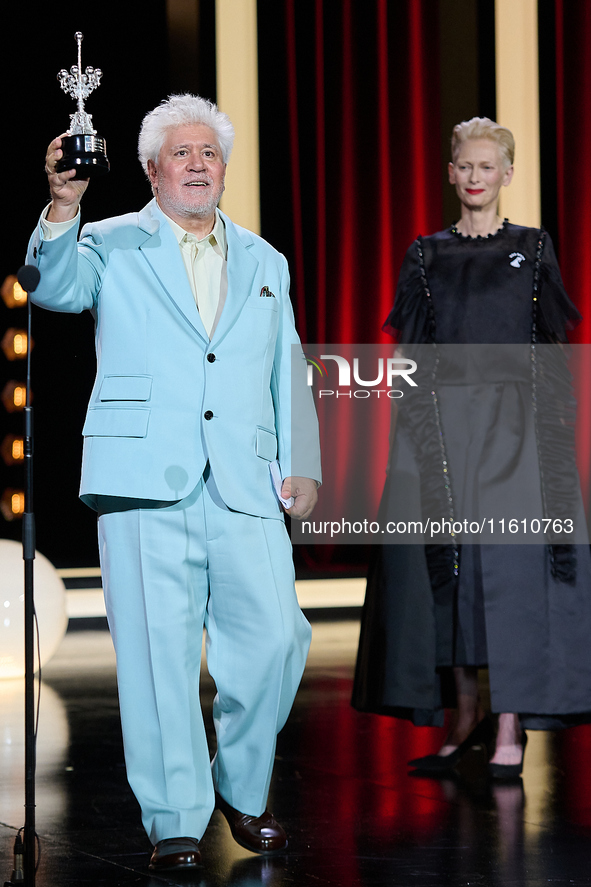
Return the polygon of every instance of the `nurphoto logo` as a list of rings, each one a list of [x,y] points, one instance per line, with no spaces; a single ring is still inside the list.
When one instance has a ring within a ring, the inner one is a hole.
[[[307,386],[314,386],[315,370],[324,384],[328,383],[329,370],[324,361],[333,361],[338,367],[337,389],[320,388],[318,394],[320,398],[332,396],[341,397],[369,398],[373,395],[379,397],[383,394],[392,399],[403,397],[404,391],[393,387],[395,381],[399,384],[403,382],[412,387],[417,387],[417,383],[410,377],[417,369],[417,364],[413,359],[397,357],[378,358],[375,378],[367,379],[361,378],[359,363],[359,358],[354,357],[352,369],[348,359],[339,354],[323,354],[319,356],[306,354],[307,368]],[[385,381],[386,387],[378,387]],[[333,371],[330,375],[334,375],[334,367],[330,367]],[[353,385],[350,377],[353,376]]]

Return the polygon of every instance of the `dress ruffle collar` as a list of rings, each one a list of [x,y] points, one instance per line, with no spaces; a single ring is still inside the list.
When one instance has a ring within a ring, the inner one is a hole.
[[[501,226],[496,231],[485,236],[480,235],[474,236],[462,234],[457,228],[457,223],[453,223],[449,230],[454,235],[459,239],[465,241],[482,241],[491,240],[499,236],[503,232],[505,231],[509,222],[508,218],[505,218]]]

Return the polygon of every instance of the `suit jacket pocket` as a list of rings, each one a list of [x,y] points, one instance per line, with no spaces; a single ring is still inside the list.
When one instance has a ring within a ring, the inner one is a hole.
[[[99,398],[100,402],[111,401],[147,401],[150,399],[152,386],[152,376],[142,375],[108,375],[104,377],[99,394]]]
[[[83,436],[145,438],[147,434],[148,424],[150,413],[150,409],[119,409],[98,407],[89,409],[82,432]]]
[[[255,296],[250,296],[245,303],[247,307],[266,310],[274,312],[278,311],[278,302],[277,298],[271,297],[262,297],[257,295]]]
[[[270,462],[276,459],[277,455],[277,439],[275,433],[257,425],[256,434],[256,452],[257,456]]]

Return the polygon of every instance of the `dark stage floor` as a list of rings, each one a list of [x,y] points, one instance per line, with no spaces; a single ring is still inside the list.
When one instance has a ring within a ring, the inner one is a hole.
[[[107,631],[70,631],[44,673],[38,754],[37,829],[41,837],[42,855],[36,883],[41,887],[92,885],[155,887],[168,884],[319,887],[323,885],[403,885],[407,887],[532,887],[591,884],[591,729],[583,726],[559,735],[530,734],[523,784],[492,786],[479,778],[479,759],[466,762],[463,775],[452,781],[419,780],[407,774],[406,759],[437,749],[441,731],[420,729],[386,718],[359,715],[348,706],[358,627],[357,622],[315,623],[313,646],[307,671],[290,720],[280,737],[270,806],[287,828],[292,840],[287,855],[264,860],[236,846],[220,814],[215,813],[202,844],[204,867],[198,878],[153,877],[146,870],[150,845],[139,823],[138,809],[125,780],[117,705],[114,659]],[[13,835],[22,822],[22,682],[0,681],[0,885],[11,876]],[[213,685],[205,678],[203,695],[210,711]]]

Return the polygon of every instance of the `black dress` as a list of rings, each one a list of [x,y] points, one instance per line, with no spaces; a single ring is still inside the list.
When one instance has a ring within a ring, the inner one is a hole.
[[[376,548],[368,577],[352,702],[356,709],[409,718],[417,724],[442,724],[444,708],[455,706],[452,666],[488,666],[493,712],[519,712],[523,727],[545,729],[590,720],[591,698],[591,559],[588,545],[569,545],[556,538],[552,544],[491,545],[386,545]],[[465,238],[452,228],[415,242],[407,252],[400,275],[394,307],[386,323],[401,343],[506,344],[565,343],[567,331],[581,319],[565,292],[550,238],[542,231],[507,224],[488,238]],[[433,398],[417,396],[414,421],[427,445],[423,453],[402,428],[392,447],[388,476],[380,508],[381,520],[397,519],[401,502],[424,515],[428,498],[466,500],[473,475],[481,469],[482,461],[512,450],[514,456],[504,495],[511,498],[515,477],[526,485],[541,512],[554,495],[550,510],[581,508],[577,477],[567,504],[558,501],[566,484],[551,473],[569,447],[559,438],[569,423],[551,411],[551,421],[545,429],[532,404],[532,368],[524,374],[479,387],[465,385],[455,389],[453,399],[440,389],[435,416]],[[442,431],[451,475],[451,494],[426,477],[426,468],[438,462],[439,435]],[[467,413],[477,417],[479,432],[468,441],[456,418]]]

